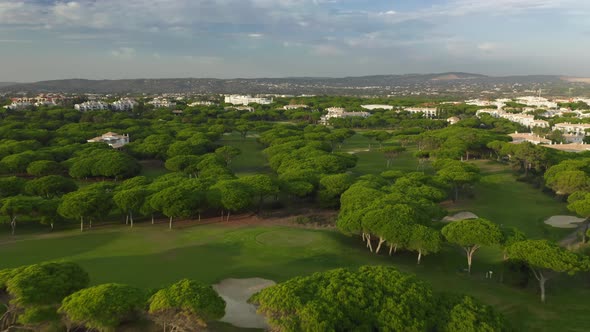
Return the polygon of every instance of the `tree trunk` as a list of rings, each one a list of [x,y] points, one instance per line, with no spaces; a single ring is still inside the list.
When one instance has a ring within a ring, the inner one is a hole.
[[[542,274],[541,273],[541,277],[539,281],[540,288],[541,294],[541,300],[544,304],[545,302],[545,283],[547,279],[544,278]]]
[[[362,240],[364,243],[365,239],[365,233],[363,232],[361,232],[362,236]]]
[[[390,166],[390,161],[392,160],[388,159],[387,160],[387,168],[391,167]]]
[[[458,185],[455,185],[454,190],[455,191],[454,195],[455,193],[454,198],[454,202],[457,202],[458,200],[458,193],[459,195]]]
[[[130,223],[130,227],[133,228],[134,222],[133,218],[133,214],[132,211],[129,211],[129,217]]]
[[[472,257],[475,252],[479,248],[478,246],[474,246],[470,248],[464,248],[466,252],[467,256],[468,266],[468,273],[471,274],[472,258]]]
[[[390,244],[389,247],[389,256],[393,255],[392,254],[393,248],[393,244]]]
[[[418,252],[417,264],[420,264],[421,260],[422,253],[420,249]]]
[[[81,220],[80,227],[81,232],[83,232],[84,228],[84,224],[83,217],[80,217],[80,222]]]
[[[153,225],[155,222],[154,218],[154,214],[152,212],[151,217],[151,224]]]
[[[384,239],[381,237],[380,236],[378,245],[375,252],[377,254],[378,254],[382,245],[385,241],[385,239]]]
[[[200,223],[201,219],[201,213],[199,210],[198,215],[198,220]]]
[[[589,226],[589,222],[587,218],[584,222],[585,227],[583,228],[582,237],[582,242],[583,244],[587,242],[587,238],[586,233],[587,233]]]
[[[231,212],[232,211],[228,210],[227,217],[226,221],[229,221]]]
[[[11,227],[11,235],[15,236],[16,220],[17,216],[13,216],[10,223]]]
[[[91,230],[92,226],[92,219],[89,219],[89,227]]]
[[[370,234],[367,234],[367,245],[371,253],[372,252],[373,252],[372,244],[371,243]]]
[[[128,225],[129,223],[129,214],[126,214],[125,224]]]
[[[224,211],[222,208],[221,213],[221,221],[225,220],[224,219]]]
[[[172,229],[172,226],[173,218],[174,217],[170,216],[169,221],[169,229]]]
[[[52,222],[50,223],[51,231],[55,230],[54,229],[54,223]]]

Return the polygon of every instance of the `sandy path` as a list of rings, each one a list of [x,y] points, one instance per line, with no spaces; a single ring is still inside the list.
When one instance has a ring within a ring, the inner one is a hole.
[[[260,278],[238,279],[229,278],[224,280],[212,286],[226,302],[226,314],[220,321],[226,322],[238,327],[249,328],[260,328],[265,329],[269,327],[264,317],[256,313],[256,307],[247,302],[252,295],[265,288],[276,284],[274,281]]]

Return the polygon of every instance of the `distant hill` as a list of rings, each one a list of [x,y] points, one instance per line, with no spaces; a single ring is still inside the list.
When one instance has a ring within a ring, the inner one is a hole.
[[[20,83],[12,82],[0,82],[0,88],[2,87],[9,86],[13,86],[18,84]]]
[[[584,80],[574,80],[570,82],[559,76],[542,75],[494,77],[477,74],[456,72],[447,73],[390,75],[379,75],[335,78],[315,77],[261,78],[244,79],[240,78],[232,79],[197,78],[99,80],[73,79],[44,81],[32,83],[10,84],[0,83],[0,93],[37,93],[54,92],[71,93],[134,94],[145,93],[149,94],[168,93],[201,93],[205,94],[220,93],[283,94],[387,94],[396,89],[400,90],[415,91],[422,89],[440,91],[454,91],[458,93],[471,90],[463,88],[467,85],[478,86],[472,91],[482,91],[495,88],[499,84],[517,84],[529,86],[533,89],[560,86],[574,82],[584,82]]]

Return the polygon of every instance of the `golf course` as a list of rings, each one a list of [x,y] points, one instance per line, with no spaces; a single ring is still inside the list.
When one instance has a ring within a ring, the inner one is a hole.
[[[501,248],[483,247],[475,256],[471,276],[465,272],[465,257],[461,250],[450,245],[444,245],[440,253],[427,256],[417,266],[415,253],[401,251],[390,257],[385,251],[378,255],[364,250],[360,237],[347,237],[332,227],[306,227],[294,223],[296,215],[278,217],[249,214],[236,215],[231,221],[221,221],[216,216],[200,220],[182,220],[170,231],[165,218],[152,225],[147,218],[137,222],[134,228],[129,228],[120,220],[96,226],[84,232],[71,228],[49,232],[45,229],[25,227],[14,236],[9,236],[9,227],[4,225],[0,239],[0,269],[48,261],[73,261],[89,272],[92,285],[112,282],[128,284],[146,289],[155,289],[184,278],[194,279],[208,284],[214,284],[228,278],[260,278],[281,282],[290,278],[341,267],[355,269],[363,265],[391,265],[404,272],[412,273],[433,285],[435,291],[465,293],[496,307],[520,331],[584,331],[590,325],[589,306],[583,299],[589,296],[588,278],[582,274],[574,276],[560,275],[548,282],[548,302],[541,304],[533,279],[525,289],[511,287],[500,282],[502,255]],[[569,214],[563,203],[525,183],[515,181],[511,171],[507,166],[488,161],[476,161],[482,172],[482,179],[476,186],[472,195],[455,203],[445,202],[444,207],[451,212],[469,211],[503,226],[517,227],[529,237],[558,240],[572,233],[572,229],[559,229],[543,224],[544,220],[554,215]],[[224,137],[224,141],[241,149],[243,153],[234,159],[231,166],[237,175],[268,171],[261,146],[251,137],[243,140],[233,135]],[[342,146],[342,151],[354,152],[359,158],[357,167],[351,171],[358,174],[380,173],[385,169],[385,159],[378,151],[360,151],[369,147],[358,134]],[[418,165],[410,152],[395,159],[390,169],[410,171]],[[241,331],[224,324],[210,329],[224,331]],[[493,278],[486,278],[487,271],[493,271]]]

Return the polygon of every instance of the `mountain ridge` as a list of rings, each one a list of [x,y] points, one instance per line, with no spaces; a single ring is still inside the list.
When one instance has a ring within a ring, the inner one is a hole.
[[[558,75],[532,75],[492,76],[462,72],[445,72],[443,73],[387,75],[377,75],[334,77],[299,77],[259,78],[234,78],[230,79],[210,78],[166,78],[148,79],[144,78],[111,80],[107,79],[96,80],[76,78],[72,79],[50,80],[28,83],[21,83],[9,85],[0,85],[0,92],[7,93],[98,93],[102,94],[175,93],[220,93],[283,94],[301,93],[314,94],[332,93],[336,94],[366,92],[373,94],[382,93],[395,87],[410,87],[414,86],[435,87],[442,87],[459,84],[479,84],[483,87],[498,84],[566,84],[585,83],[584,79],[574,79]]]

